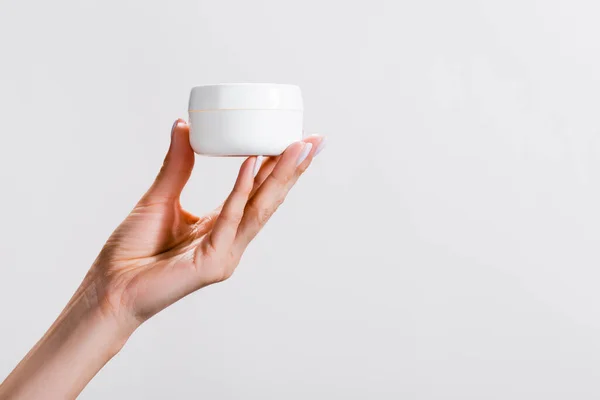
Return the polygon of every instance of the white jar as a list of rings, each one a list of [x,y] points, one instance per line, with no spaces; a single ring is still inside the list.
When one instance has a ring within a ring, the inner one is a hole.
[[[190,143],[194,151],[199,154],[217,156],[279,155],[293,142],[303,140],[303,103],[300,88],[293,85],[245,83],[243,84],[219,84],[194,87],[191,91],[189,102]]]

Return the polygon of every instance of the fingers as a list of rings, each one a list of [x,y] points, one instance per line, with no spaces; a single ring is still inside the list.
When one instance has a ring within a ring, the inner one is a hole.
[[[281,156],[276,156],[270,157],[264,159],[262,166],[256,175],[254,179],[254,187],[251,193],[251,197],[256,193],[262,184],[271,173],[279,160]],[[313,152],[312,157],[314,158],[324,147],[327,138],[317,135],[312,135],[302,141],[306,142],[310,142],[316,150]]]
[[[273,170],[280,158],[280,156],[275,156],[273,157],[268,157],[263,160],[262,165],[257,173],[254,178],[254,183],[252,191],[250,196],[253,196]]]
[[[225,249],[231,247],[234,241],[240,223],[243,217],[245,207],[253,187],[253,171],[257,158],[255,157],[249,157],[242,165],[233,189],[229,196],[225,202],[212,230],[209,239],[209,244],[215,249]]]
[[[255,183],[259,184],[258,188],[246,205],[237,233],[234,246],[242,251],[261,229],[284,200],[287,194],[299,177],[309,166],[315,153],[323,142],[323,138],[316,136],[305,139],[305,141],[292,144],[279,158],[268,175],[266,171],[271,167],[267,162],[257,176]]]
[[[189,142],[189,128],[186,122],[181,119],[177,119],[173,125],[171,133],[171,141],[169,149],[159,173],[153,184],[144,197],[142,201],[159,202],[167,200],[178,199],[191,174],[194,164],[194,153]]]

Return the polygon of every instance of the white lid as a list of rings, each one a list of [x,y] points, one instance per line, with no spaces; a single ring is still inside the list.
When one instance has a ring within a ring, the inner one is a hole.
[[[189,101],[189,111],[200,111],[226,109],[269,109],[292,110],[303,110],[303,104],[300,87],[294,85],[280,84],[248,83],[229,83],[225,84],[220,84],[197,86],[192,88]]]

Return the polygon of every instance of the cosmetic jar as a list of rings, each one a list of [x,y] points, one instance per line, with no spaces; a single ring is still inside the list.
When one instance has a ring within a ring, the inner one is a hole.
[[[303,139],[303,101],[299,86],[282,84],[235,83],[198,86],[191,89],[189,106],[190,143],[195,152],[202,155],[219,156],[248,156],[255,155],[272,156],[281,154],[289,145]]]

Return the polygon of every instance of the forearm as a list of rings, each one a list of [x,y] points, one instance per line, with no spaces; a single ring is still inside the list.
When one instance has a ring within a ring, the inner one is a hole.
[[[77,293],[47,332],[0,386],[0,399],[56,399],[75,398],[93,377],[121,348],[131,332],[126,332],[115,319],[105,313],[95,304],[87,299],[85,288]]]

